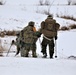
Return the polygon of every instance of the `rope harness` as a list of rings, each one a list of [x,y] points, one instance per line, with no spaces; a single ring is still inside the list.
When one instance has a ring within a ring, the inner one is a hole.
[[[53,38],[51,39],[43,35],[44,38],[50,41],[54,39]]]

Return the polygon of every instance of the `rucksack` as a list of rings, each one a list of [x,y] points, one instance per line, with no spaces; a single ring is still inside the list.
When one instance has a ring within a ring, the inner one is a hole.
[[[53,37],[57,36],[56,21],[56,20],[48,18],[46,20],[41,23],[41,30],[42,34],[45,34],[43,35],[49,37]]]
[[[56,31],[56,25],[55,27],[56,22],[57,21],[53,19],[49,19],[49,18],[45,20],[45,28],[50,31]]]

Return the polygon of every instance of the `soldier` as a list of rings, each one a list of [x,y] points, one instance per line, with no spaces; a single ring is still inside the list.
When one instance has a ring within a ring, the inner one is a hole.
[[[12,44],[10,45],[14,45],[13,44],[17,46],[17,51],[15,56],[19,54],[21,48],[20,39],[21,39],[20,36],[20,32],[19,32],[15,35],[17,36],[16,41],[12,40]]]
[[[24,47],[23,34],[23,30],[22,30],[16,34],[17,38],[16,37],[16,41],[14,40],[13,39],[11,45],[13,45],[13,44],[17,46],[17,51],[15,55],[15,56],[19,54],[20,52],[21,51],[22,51]]]
[[[28,26],[26,26],[23,30],[24,33],[23,34],[24,48],[25,49],[21,50],[21,56],[24,57],[28,57],[29,55],[29,51],[32,50],[32,57],[37,57],[36,52],[36,42],[38,38],[38,36],[39,38],[41,34],[38,32],[37,32],[35,27],[34,26],[35,23],[32,21],[31,20],[28,24]]]
[[[56,21],[57,20],[54,20],[52,15],[50,15],[47,17],[48,18],[44,20],[46,21],[42,21],[41,24],[41,32],[43,35],[43,39],[41,45],[42,45],[42,49],[41,52],[43,53],[43,57],[46,58],[47,57],[47,53],[46,48],[48,44],[49,46],[49,54],[50,58],[53,58],[54,50],[54,37],[56,41],[57,39],[57,30],[58,30],[60,26]]]

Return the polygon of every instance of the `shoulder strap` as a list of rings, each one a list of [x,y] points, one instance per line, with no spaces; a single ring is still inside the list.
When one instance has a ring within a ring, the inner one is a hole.
[[[44,29],[45,27],[45,22],[43,20],[41,23],[41,29]]]

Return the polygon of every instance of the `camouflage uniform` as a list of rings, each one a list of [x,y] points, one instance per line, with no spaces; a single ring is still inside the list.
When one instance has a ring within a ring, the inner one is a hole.
[[[17,51],[16,55],[20,53],[19,52],[21,48],[20,42],[20,38],[18,37],[17,36],[16,41]]]
[[[41,24],[41,31],[43,35],[43,39],[41,45],[42,45],[42,49],[41,52],[43,53],[43,57],[47,57],[47,55],[46,48],[48,44],[49,46],[49,52],[50,58],[53,58],[54,50],[54,37],[56,41],[57,39],[57,30],[58,30],[60,25],[57,23],[55,23],[54,22],[55,28],[56,29],[52,31],[52,30],[47,29],[47,24],[45,22],[46,20],[49,21],[47,20],[52,20],[52,23],[54,21],[55,22],[55,20],[52,19],[54,18],[50,15],[49,15],[45,21],[44,20]],[[50,27],[49,26],[49,28],[50,28]]]
[[[23,29],[24,35],[24,48],[25,49],[21,50],[21,56],[24,57],[28,57],[29,55],[29,51],[32,50],[32,55],[33,57],[37,57],[36,52],[36,42],[38,38],[36,34],[35,36],[36,32],[33,31],[34,23],[35,22],[29,22],[28,26]]]
[[[21,47],[20,40],[20,33],[16,34],[17,36],[16,41],[12,40],[12,44],[10,45],[14,45],[13,44],[17,46],[17,50],[16,55],[18,55],[20,51]]]
[[[23,30],[22,30],[16,34],[17,38],[16,37],[16,41],[12,40],[12,44],[10,45],[14,45],[13,44],[17,46],[17,51],[15,56],[19,54],[19,53],[23,48],[24,43],[23,40]]]

